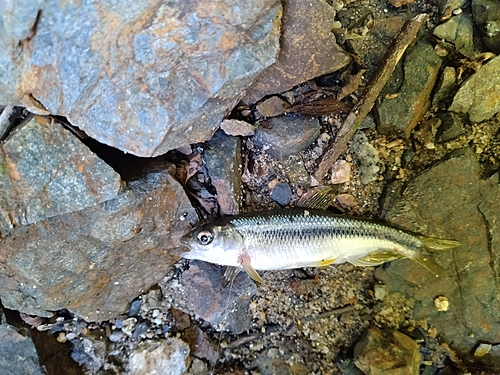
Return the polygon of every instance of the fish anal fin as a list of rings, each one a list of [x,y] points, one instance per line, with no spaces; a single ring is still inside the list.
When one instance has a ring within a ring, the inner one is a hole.
[[[437,264],[432,255],[429,254],[417,253],[412,259],[419,264],[425,268],[430,272],[433,273],[438,276],[444,276],[444,272],[442,268]]]
[[[261,284],[265,284],[264,283],[261,277],[256,270],[252,267],[251,263],[251,259],[249,255],[245,252],[239,256],[239,261],[244,270],[245,270],[250,277],[252,279],[256,282]]]
[[[228,266],[225,271],[223,277],[223,285],[224,289],[226,287],[233,282],[236,277],[241,270],[241,267],[229,266]]]
[[[378,265],[387,262],[406,257],[396,250],[381,250],[379,251],[375,251],[359,259],[361,261],[369,265]]]
[[[332,187],[326,186],[319,186],[304,194],[298,201],[297,206],[304,208],[323,210],[325,210],[331,205],[334,200],[336,195],[335,191]]]

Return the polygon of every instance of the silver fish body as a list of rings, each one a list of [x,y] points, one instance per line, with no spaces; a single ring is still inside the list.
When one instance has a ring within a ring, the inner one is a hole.
[[[414,259],[429,268],[434,266],[426,263],[427,259],[421,251],[430,244],[432,249],[439,250],[458,246],[457,241],[433,239],[418,237],[391,227],[369,221],[333,215],[322,211],[302,210],[283,210],[278,212],[260,213],[228,218],[218,223],[207,224],[183,237],[182,242],[190,248],[189,252],[183,254],[184,258],[201,260],[228,266],[243,266],[248,273],[247,265],[256,270],[279,270],[306,267],[322,266],[347,262],[363,266],[375,265],[403,257]]]

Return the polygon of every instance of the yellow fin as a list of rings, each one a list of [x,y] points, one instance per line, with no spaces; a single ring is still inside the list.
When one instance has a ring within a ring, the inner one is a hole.
[[[419,264],[431,272],[438,276],[444,276],[444,273],[440,266],[436,263],[433,257],[429,254],[417,253],[412,259]]]
[[[369,254],[364,257],[360,258],[359,260],[365,263],[365,262],[371,265],[377,265],[394,260],[399,259],[404,257],[404,255],[400,253],[395,250],[383,250],[379,251],[376,251]]]
[[[325,210],[330,206],[334,199],[336,195],[334,189],[328,186],[319,186],[309,191],[302,196],[297,204],[299,207],[312,209]]]
[[[323,260],[312,262],[309,264],[304,267],[327,267],[334,263],[336,259],[323,259]]]
[[[460,242],[454,240],[442,239],[430,237],[419,236],[419,238],[426,250],[432,253],[437,252],[448,250],[455,248],[460,246]]]

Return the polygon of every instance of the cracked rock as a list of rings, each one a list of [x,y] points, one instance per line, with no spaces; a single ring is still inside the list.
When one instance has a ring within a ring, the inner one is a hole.
[[[460,356],[469,357],[478,342],[500,342],[500,324],[496,312],[500,310],[500,261],[500,220],[497,205],[500,195],[497,174],[487,180],[481,180],[479,163],[472,149],[466,148],[454,152],[446,159],[418,176],[406,186],[401,193],[394,192],[399,198],[392,201],[385,220],[402,228],[431,237],[456,239],[461,242],[461,246],[453,250],[434,254],[436,261],[446,276],[438,277],[409,260],[398,260],[376,269],[376,277],[386,285],[389,293],[399,292],[416,300],[413,310],[414,320],[429,318],[428,323],[435,328]],[[500,366],[500,357],[486,356],[474,359],[488,366]],[[446,313],[438,311],[434,302],[438,296],[445,296],[449,303]],[[385,200],[389,202],[395,197],[389,197]]]
[[[171,249],[177,246],[181,235],[191,229],[190,223],[197,220],[196,214],[182,188],[165,170],[149,173],[142,179],[132,181],[116,198],[82,210],[46,219],[37,223],[18,227],[10,231],[8,236],[0,239],[0,297],[5,307],[33,315],[52,316],[52,312],[65,308],[89,321],[101,321],[126,312],[130,302],[164,277],[178,259],[178,254]]]
[[[19,226],[34,223],[47,218],[83,209],[116,197],[121,186],[120,176],[108,165],[93,153],[70,132],[57,123],[40,116],[35,116],[19,126],[0,147],[0,234]]]
[[[274,62],[279,49],[282,7],[279,0],[196,0],[188,2],[167,2],[159,0],[106,0],[74,4],[57,0],[23,0],[8,3],[4,16],[0,38],[0,104],[24,105],[36,113],[62,115],[100,142],[139,156],[156,156],[183,145],[209,139],[224,117],[239,101],[243,92],[261,71]]]

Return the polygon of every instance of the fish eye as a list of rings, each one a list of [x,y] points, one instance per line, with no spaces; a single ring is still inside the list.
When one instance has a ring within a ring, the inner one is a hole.
[[[213,239],[213,234],[209,231],[200,231],[197,235],[197,239],[200,244],[203,245],[207,245],[211,243]]]

